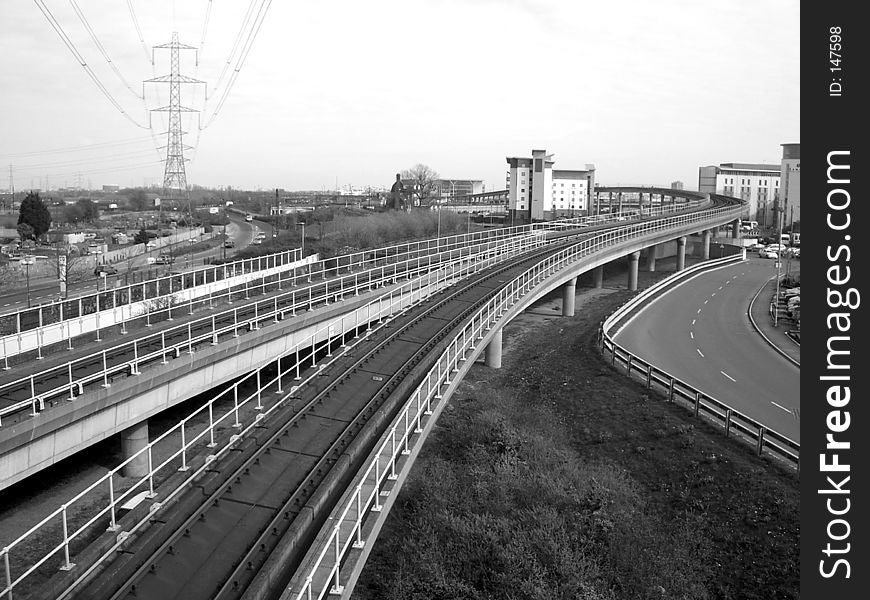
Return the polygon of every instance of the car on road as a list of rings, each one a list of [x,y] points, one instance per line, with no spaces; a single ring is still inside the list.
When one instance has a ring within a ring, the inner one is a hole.
[[[257,238],[262,240],[266,238],[266,236],[265,232],[260,231],[257,235]]]
[[[260,245],[263,243],[262,240],[263,239],[257,238],[253,240],[252,239],[252,244],[256,245]]]
[[[253,218],[251,214],[246,214],[245,218],[246,222],[252,222],[253,220]]]
[[[173,263],[175,258],[170,255],[166,254],[162,254],[156,258],[154,264],[164,264],[168,265]]]
[[[777,259],[779,258],[779,254],[777,252],[768,250],[763,250],[759,252],[759,257],[762,258],[773,259]]]
[[[95,268],[94,273],[95,276],[99,276],[104,273],[106,275],[115,275],[118,273],[117,268],[111,265],[106,264],[102,265],[99,265]]]
[[[754,243],[756,244],[753,244],[747,248],[750,251],[754,251],[758,252],[766,247],[764,244],[758,243]]]

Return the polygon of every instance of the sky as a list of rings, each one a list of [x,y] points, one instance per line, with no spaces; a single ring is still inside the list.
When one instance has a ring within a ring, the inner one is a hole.
[[[15,189],[162,185],[168,115],[149,110],[168,105],[168,85],[142,81],[170,73],[170,50],[151,47],[170,42],[173,32],[198,51],[181,51],[180,73],[206,82],[181,86],[181,104],[202,112],[184,115],[188,184],[249,189],[324,190],[347,186],[390,186],[397,172],[423,162],[447,179],[483,179],[488,190],[505,189],[506,156],[530,156],[532,148],[554,153],[555,169],[581,169],[593,163],[601,185],[668,185],[676,179],[697,190],[699,166],[731,162],[780,163],[782,143],[800,142],[799,0],[733,0],[726,2],[687,0],[375,0],[323,0],[318,2],[246,0],[0,0],[0,189],[9,189],[10,166]],[[74,47],[75,55],[52,27],[44,8]],[[263,20],[244,18],[249,10]]]

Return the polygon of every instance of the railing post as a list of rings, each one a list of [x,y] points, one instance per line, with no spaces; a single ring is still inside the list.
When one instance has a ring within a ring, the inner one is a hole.
[[[675,380],[672,376],[669,381],[668,394],[667,401],[669,402],[673,402],[674,394],[674,390]]]
[[[64,551],[64,563],[60,568],[61,570],[66,571],[70,570],[76,565],[70,562],[69,543],[67,512],[67,504],[62,504],[63,541]]]
[[[700,402],[701,394],[700,390],[695,392],[694,405],[694,415],[697,417],[699,414]]]
[[[725,414],[725,436],[726,438],[730,437],[731,419],[732,409],[727,408]]]

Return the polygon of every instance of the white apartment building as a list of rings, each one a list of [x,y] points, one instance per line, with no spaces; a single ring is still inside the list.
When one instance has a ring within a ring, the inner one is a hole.
[[[552,154],[547,154],[545,150],[532,150],[532,157],[506,157],[509,168],[506,178],[506,185],[508,192],[508,210],[511,215],[522,220],[532,221],[553,219],[568,216],[583,216],[591,205],[591,195],[594,188],[594,165],[586,164],[584,170],[561,170],[553,169],[554,162]]]
[[[726,163],[716,166],[699,167],[699,191],[740,198],[748,202],[748,207],[744,217],[749,220],[755,220],[764,226],[773,226],[775,219],[774,203],[780,199],[781,165],[741,163]]]
[[[789,144],[782,144],[783,152],[781,163],[781,180],[784,226],[800,220],[800,143],[791,143]]]

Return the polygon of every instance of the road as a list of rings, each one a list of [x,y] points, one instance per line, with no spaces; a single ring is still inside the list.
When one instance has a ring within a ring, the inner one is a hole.
[[[243,217],[229,214],[230,223],[227,227],[227,236],[235,241],[236,245],[235,249],[227,249],[226,257],[229,258],[240,249],[250,245],[257,232],[256,225],[245,222]],[[30,304],[35,305],[56,300],[59,294],[59,284],[56,278],[32,278],[30,284]],[[114,265],[118,270],[118,275],[107,277],[106,284],[111,287],[115,285],[115,280],[120,280],[123,286],[125,275],[135,272],[148,271],[148,258],[155,255],[156,250]],[[28,293],[25,286],[21,285],[12,290],[8,290],[0,298],[0,314],[10,314],[27,307]],[[173,267],[174,271],[182,271],[201,266],[206,258],[223,257],[223,248],[218,247],[180,256]],[[68,285],[68,299],[91,293],[103,286],[103,282],[92,277],[87,280]],[[151,266],[152,276],[161,275],[160,266]],[[259,224],[261,230],[268,231],[268,224]]]
[[[672,290],[644,309],[615,337],[617,343],[697,388],[796,441],[800,441],[800,369],[775,352],[753,329],[745,311],[758,288],[774,275],[773,260],[751,258],[745,262],[703,274]]]

